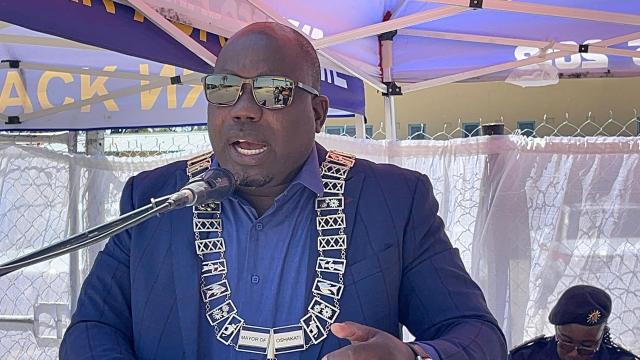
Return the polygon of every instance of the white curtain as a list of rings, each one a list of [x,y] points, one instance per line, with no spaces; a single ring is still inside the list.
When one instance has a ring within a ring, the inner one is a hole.
[[[640,352],[640,163],[640,138],[528,138],[520,136],[497,136],[439,141],[419,140],[392,142],[351,139],[337,136],[319,135],[317,140],[327,148],[350,152],[374,161],[391,163],[427,174],[431,178],[450,240],[460,250],[465,266],[483,289],[489,305],[504,331],[511,347],[538,334],[552,334],[553,330],[547,320],[548,312],[564,289],[574,284],[589,284],[606,289],[613,299],[613,313],[610,319],[613,339],[636,352]],[[4,261],[68,236],[72,229],[84,229],[117,215],[119,193],[127,177],[178,159],[192,157],[196,152],[153,158],[92,158],[80,155],[64,155],[32,147],[0,146],[0,260]],[[68,256],[0,279],[0,315],[25,315],[34,302],[70,302]],[[54,359],[55,349],[43,350],[34,346],[33,335],[4,329],[0,320],[0,358],[11,358],[12,352],[39,351]],[[96,249],[82,252],[82,273],[88,271]],[[209,145],[203,142],[200,152]]]

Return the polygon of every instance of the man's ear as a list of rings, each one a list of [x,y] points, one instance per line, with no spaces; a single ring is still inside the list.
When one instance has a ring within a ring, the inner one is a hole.
[[[329,102],[327,97],[322,95],[318,95],[312,99],[312,104],[314,115],[315,127],[316,133],[320,133],[325,123],[329,107]]]

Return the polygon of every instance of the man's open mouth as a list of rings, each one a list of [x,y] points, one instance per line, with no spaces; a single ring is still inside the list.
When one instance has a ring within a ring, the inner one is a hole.
[[[236,151],[243,155],[248,156],[257,155],[262,153],[267,150],[267,145],[253,141],[240,139],[240,140],[235,141],[231,144]]]

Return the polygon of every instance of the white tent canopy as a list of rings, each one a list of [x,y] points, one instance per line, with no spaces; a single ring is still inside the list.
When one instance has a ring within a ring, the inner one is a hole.
[[[640,3],[629,1],[532,0],[524,1],[488,0],[330,0],[319,2],[260,0],[204,0],[198,1],[148,0],[106,0],[101,2],[86,0],[26,0],[19,3],[6,2],[0,19],[35,30],[55,34],[128,54],[148,55],[147,59],[170,58],[180,67],[203,72],[215,63],[215,48],[221,46],[203,38],[203,32],[229,37],[245,25],[257,21],[275,21],[297,28],[312,39],[325,66],[347,72],[365,81],[385,94],[387,138],[395,139],[393,95],[404,93],[460,81],[506,80],[524,86],[550,85],[565,77],[615,77],[640,75]],[[78,16],[93,15],[77,9],[91,9],[114,15],[92,23],[91,32],[101,34],[98,39],[85,36],[63,21],[53,22],[42,13],[55,11],[62,20],[79,21]],[[135,21],[141,24],[127,41],[112,41]],[[185,28],[200,31],[200,39],[193,33],[185,33]],[[113,20],[119,17],[130,18],[129,23]],[[39,12],[24,12],[29,7],[38,8]]]
[[[530,1],[480,0],[410,0],[382,1],[360,0],[351,1],[329,0],[318,3],[265,0],[238,0],[189,2],[170,0],[129,0],[128,3],[164,27],[162,16],[153,14],[153,9],[209,31],[229,36],[248,23],[259,21],[276,21],[293,26],[309,35],[325,60],[350,71],[381,90],[386,91],[385,81],[396,81],[407,92],[458,81],[478,78],[488,80],[504,79],[511,69],[549,62],[567,77],[573,74],[619,76],[634,76],[640,74],[640,56],[637,51],[640,46],[640,3],[620,1],[535,0]],[[398,30],[396,35],[385,38],[378,35]]]
[[[504,80],[522,86],[538,86],[554,84],[562,77],[588,77],[637,76],[640,72],[640,3],[625,1],[534,0],[524,1],[496,0],[329,0],[321,2],[306,2],[263,0],[204,0],[200,1],[154,0],[122,0],[171,34],[176,28],[166,18],[177,20],[228,37],[247,24],[257,21],[275,21],[292,26],[307,34],[313,41],[324,63],[349,72],[385,94],[394,95],[461,81],[488,80]],[[395,113],[393,97],[385,96],[385,113],[387,138],[395,139]],[[196,54],[202,50],[190,41],[183,41],[175,37]]]

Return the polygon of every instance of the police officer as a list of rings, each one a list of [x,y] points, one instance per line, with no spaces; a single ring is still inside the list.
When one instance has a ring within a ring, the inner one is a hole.
[[[611,311],[611,298],[606,292],[596,287],[585,285],[577,285],[566,290],[561,296],[549,315],[549,322],[555,325],[555,336],[549,337],[539,336],[511,350],[509,354],[509,360],[587,360],[636,360],[640,358],[618,345],[612,342],[609,332],[609,328],[606,324]]]

